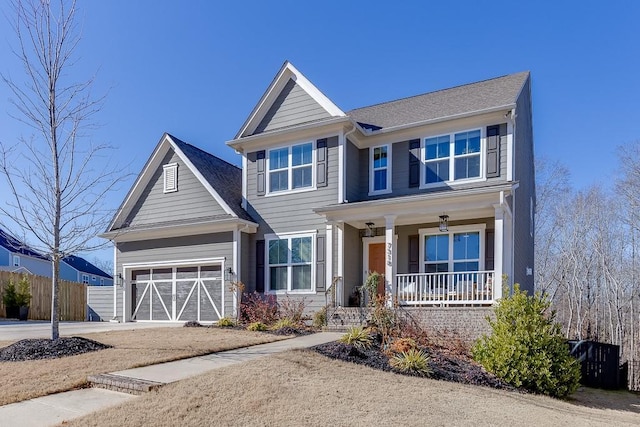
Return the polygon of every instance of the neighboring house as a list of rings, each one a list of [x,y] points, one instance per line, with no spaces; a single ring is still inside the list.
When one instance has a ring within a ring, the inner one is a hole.
[[[0,228],[0,270],[32,274],[47,277],[51,277],[52,273],[52,265],[49,258],[33,249],[5,231]],[[83,283],[90,285],[113,286],[113,277],[79,256],[66,256],[60,264],[60,279],[65,280]]]
[[[489,306],[502,296],[502,275],[533,292],[533,214],[535,206],[531,88],[528,71],[344,112],[286,61],[229,146],[242,155],[242,170],[165,133],[103,236],[115,242],[115,270],[122,279],[116,289],[114,314],[123,320],[191,320],[214,321],[233,312],[234,298],[227,281],[242,280],[247,291],[304,298],[310,310],[320,309],[334,293],[337,305],[356,304],[357,289],[374,270],[385,277],[379,291],[404,306]]]
[[[48,258],[28,246],[4,230],[0,228],[0,269],[7,271],[26,273],[50,277],[51,275],[51,263]]]
[[[62,279],[86,284],[92,286],[113,286],[113,277],[96,266],[83,258],[78,256],[69,255],[63,258],[60,270],[60,275]]]

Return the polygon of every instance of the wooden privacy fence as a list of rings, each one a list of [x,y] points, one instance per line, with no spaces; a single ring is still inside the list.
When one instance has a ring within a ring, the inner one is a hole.
[[[86,318],[86,310],[87,292],[86,285],[81,283],[59,280],[59,321],[84,321]],[[30,285],[32,297],[29,310],[29,320],[51,320],[51,278],[27,274]],[[0,271],[0,296],[4,294],[4,289],[11,279],[17,284],[23,274]],[[6,316],[6,310],[0,298],[0,317]]]

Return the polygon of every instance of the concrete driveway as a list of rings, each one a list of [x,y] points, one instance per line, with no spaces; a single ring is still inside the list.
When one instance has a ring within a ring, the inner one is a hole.
[[[105,322],[60,322],[59,329],[61,336],[71,336],[84,333],[99,332],[114,330],[124,330],[165,327],[179,327],[183,326],[184,322],[129,322],[125,323]],[[49,321],[24,321],[8,320],[2,319],[0,322],[0,341],[7,341],[31,338],[51,338],[51,325]]]

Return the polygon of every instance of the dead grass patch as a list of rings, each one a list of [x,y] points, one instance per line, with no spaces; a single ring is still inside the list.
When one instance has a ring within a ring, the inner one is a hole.
[[[88,375],[115,371],[186,358],[236,348],[275,341],[287,338],[268,334],[237,330],[210,328],[156,328],[152,329],[121,330],[77,335],[113,346],[113,348],[79,355],[54,359],[17,362],[0,362],[0,376],[3,380],[0,405],[16,402],[84,386]]]
[[[632,412],[589,408],[546,397],[394,374],[327,358],[308,350],[287,352],[213,371],[204,375],[170,384],[130,402],[77,419],[65,425],[77,426],[203,425],[242,426],[249,425],[310,426],[342,425],[365,426],[482,425],[579,425],[584,426],[607,425],[637,425],[638,415]]]

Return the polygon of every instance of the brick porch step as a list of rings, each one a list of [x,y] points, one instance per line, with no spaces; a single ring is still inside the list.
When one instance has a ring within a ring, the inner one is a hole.
[[[164,385],[163,383],[133,378],[117,375],[105,373],[106,374],[90,375],[87,379],[92,387],[104,388],[109,390],[123,392],[138,395],[145,393]]]

